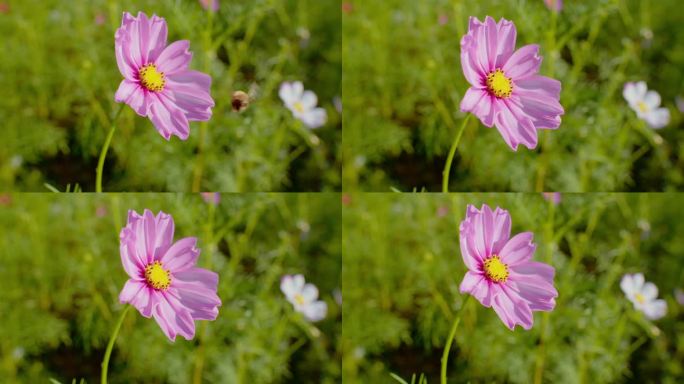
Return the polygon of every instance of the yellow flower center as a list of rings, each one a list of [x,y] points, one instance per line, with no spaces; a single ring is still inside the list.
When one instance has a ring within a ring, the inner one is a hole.
[[[488,74],[486,82],[489,91],[499,98],[506,98],[510,97],[513,89],[513,87],[511,79],[505,76],[504,72],[500,69],[496,69],[495,71]]]
[[[163,91],[165,84],[165,77],[164,73],[158,71],[154,64],[148,64],[141,68],[139,72],[140,83],[149,90],[154,92]]]
[[[648,106],[643,101],[639,101],[637,104],[638,109],[643,113],[647,112],[648,110]]]
[[[302,103],[300,102],[295,102],[293,106],[293,107],[297,112],[302,113],[304,112],[304,108]]]
[[[636,295],[635,293],[635,299],[638,303],[643,304],[646,302],[645,298],[641,293],[637,293]]]
[[[145,271],[145,276],[148,283],[153,287],[158,290],[166,290],[170,285],[171,281],[170,272],[164,269],[159,261],[155,261],[155,262],[146,266]]]
[[[305,300],[303,296],[300,294],[296,294],[294,297],[294,299],[298,305],[303,305],[305,304]]]
[[[503,282],[507,280],[509,273],[507,264],[502,263],[500,259],[497,255],[493,255],[492,257],[484,261],[484,266],[485,272],[488,278],[493,281],[498,283]]]

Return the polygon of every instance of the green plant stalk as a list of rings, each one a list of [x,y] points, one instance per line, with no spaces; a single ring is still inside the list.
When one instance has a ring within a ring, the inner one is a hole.
[[[444,193],[448,193],[449,179],[449,175],[453,159],[461,138],[471,114],[467,114],[463,121],[461,126],[453,142],[449,152],[443,173],[442,192]]]
[[[194,371],[192,380],[193,384],[198,384],[202,382],[202,377],[205,357],[206,355],[205,351],[206,347],[204,341],[207,332],[208,322],[201,322],[197,340],[199,345],[196,357]],[[214,221],[216,206],[213,202],[207,203],[208,207],[208,215],[209,217],[205,228],[208,247],[207,269],[212,269],[214,242]]]
[[[102,178],[104,163],[108,150],[116,128],[115,124],[123,110],[125,104],[121,104],[115,116],[111,122],[111,127],[109,132],[107,136],[103,147],[100,154],[96,171],[96,192],[101,194],[102,190]]]
[[[549,323],[550,312],[544,312],[542,316],[539,345],[537,351],[537,356],[535,369],[534,382],[536,384],[542,384],[543,372],[545,363],[546,349],[546,341]],[[545,226],[545,257],[544,261],[548,264],[551,264],[552,258],[552,247],[554,239],[554,229],[556,204],[554,202],[552,198],[549,198],[548,205],[548,219]]]
[[[452,343],[462,316],[463,311],[468,302],[470,298],[470,295],[467,295],[463,302],[462,306],[458,312],[454,321],[447,340],[443,353],[441,360],[441,384],[447,384],[447,369],[448,357]]]
[[[101,384],[107,384],[107,379],[108,367],[111,354],[114,344],[126,315],[133,306],[127,305],[122,312],[116,324],[109,341],[107,347],[104,358],[101,364],[102,369],[101,374]]]
[[[204,150],[207,133],[207,128],[208,122],[201,122],[200,124],[197,153],[197,158],[195,166],[191,188],[191,191],[195,193],[200,192],[202,176],[203,176],[204,159],[205,157]],[[211,53],[213,44],[212,40],[213,24],[213,12],[208,10],[207,13],[208,15],[207,28],[204,35],[205,63],[204,64],[204,72],[208,74],[210,71],[210,67]]]

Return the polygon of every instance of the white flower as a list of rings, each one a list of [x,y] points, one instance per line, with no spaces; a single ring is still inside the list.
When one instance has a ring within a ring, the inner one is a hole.
[[[644,313],[646,317],[652,320],[656,320],[665,316],[667,309],[667,305],[665,301],[661,299],[656,299],[658,294],[658,290],[654,283],[648,282],[645,283],[643,274],[639,273],[635,274],[628,274],[624,275],[620,283],[620,287],[627,297],[633,304],[636,309]]]
[[[684,291],[680,289],[676,289],[675,292],[675,297],[677,301],[680,305],[684,306]]]
[[[288,82],[281,83],[279,95],[287,108],[293,113],[294,117],[300,120],[310,128],[314,129],[324,125],[327,119],[326,109],[316,107],[317,101],[317,97],[314,92],[307,90],[305,91],[301,82],[297,81],[292,83]]]
[[[628,102],[631,108],[636,112],[638,117],[646,122],[651,127],[655,129],[661,128],[668,124],[670,119],[670,114],[668,108],[659,108],[661,101],[660,95],[654,91],[648,91],[645,82],[641,81],[636,83],[629,82],[625,84],[623,91],[623,96]]]
[[[280,287],[289,302],[293,305],[295,310],[301,313],[309,320],[315,322],[325,318],[327,311],[327,304],[323,301],[317,300],[319,293],[315,285],[309,283],[305,284],[305,278],[300,274],[296,275],[286,275],[282,278]]]

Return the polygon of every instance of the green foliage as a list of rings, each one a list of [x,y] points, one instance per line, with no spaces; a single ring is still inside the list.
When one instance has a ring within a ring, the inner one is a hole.
[[[66,383],[75,378],[84,378],[91,383],[98,382],[104,349],[121,310],[117,297],[127,278],[120,261],[118,233],[125,223],[127,209],[164,211],[173,215],[176,226],[176,239],[187,236],[198,236],[201,252],[198,265],[219,273],[219,295],[223,303],[215,322],[198,321],[196,339],[187,341],[180,337],[171,344],[155,321],[131,311],[124,322],[110,362],[110,383],[221,383],[338,382],[341,375],[339,361],[340,310],[332,293],[340,289],[341,233],[339,198],[338,194],[294,195],[223,195],[219,206],[207,205],[199,195],[149,194],[67,195],[6,195],[0,208],[0,282],[0,312],[3,316],[0,332],[0,375],[3,383],[44,383],[48,377]],[[326,320],[313,324],[306,322],[285,299],[279,288],[281,275],[301,273],[318,287],[329,308]]]
[[[213,77],[212,94],[216,104],[209,123],[191,123],[190,139],[165,141],[157,132],[149,120],[139,116],[127,105],[119,120],[105,167],[104,190],[165,191],[215,190],[228,191],[328,190],[340,189],[339,152],[341,121],[332,100],[340,94],[341,60],[340,1],[287,0],[223,1],[217,14],[204,11],[197,0],[167,1],[95,0],[91,1],[27,0],[12,2],[7,14],[0,14],[0,32],[3,36],[3,58],[0,62],[0,143],[0,184],[11,190],[45,191],[44,182],[62,191],[67,184],[79,183],[86,191],[94,190],[96,161],[118,106],[113,99],[121,79],[114,55],[114,33],[120,24],[122,12],[156,14],[167,19],[170,41],[189,39],[193,58],[190,68],[208,73]],[[318,95],[319,102],[328,112],[328,123],[319,130],[308,130],[295,120],[277,96],[281,81],[300,80]],[[252,98],[251,107],[239,114],[231,111],[231,96],[236,89],[248,92]]]
[[[533,330],[508,330],[493,311],[472,300],[463,309],[463,317],[450,355],[449,378],[454,383],[481,382],[533,383],[537,373],[543,382],[566,383],[662,382],[671,383],[684,381],[684,339],[682,335],[684,310],[673,298],[673,290],[684,285],[684,224],[681,220],[684,202],[677,194],[648,195],[644,194],[565,194],[557,207],[535,194],[463,194],[455,195],[403,194],[351,194],[343,211],[343,279],[344,293],[343,316],[344,353],[343,372],[346,383],[393,383],[390,373],[406,378],[423,373],[430,382],[438,382],[441,354],[451,325],[466,296],[459,293],[458,287],[466,270],[460,255],[458,226],[464,216],[467,204],[499,206],[510,211],[513,225],[512,234],[532,230],[537,247],[535,260],[547,262],[556,269],[555,284],[559,292],[556,309],[548,313],[536,312]],[[643,272],[647,281],[653,281],[668,304],[668,316],[656,321],[649,321],[635,311],[618,286],[622,274]]]
[[[636,0],[565,1],[565,8],[558,14],[549,11],[540,0],[424,1],[369,0],[352,2],[354,7],[343,16],[343,85],[345,108],[343,177],[345,190],[389,191],[391,186],[405,191],[414,189],[441,190],[441,175],[448,150],[465,115],[459,111],[459,104],[468,86],[461,69],[459,41],[467,30],[468,16],[511,19],[517,27],[517,46],[539,44],[543,59],[541,74],[559,79],[562,83],[561,103],[566,110],[559,130],[540,132],[538,149],[531,151],[521,147],[516,153],[508,147],[495,129],[488,129],[473,118],[466,129],[452,167],[451,190],[460,191],[647,191],[678,190],[684,183],[682,116],[675,106],[675,97],[684,93],[684,33],[682,12],[672,12],[681,5],[677,0],[642,1]],[[659,92],[672,117],[668,127],[657,131],[647,128],[623,100],[622,87],[626,81],[646,80],[649,87]]]

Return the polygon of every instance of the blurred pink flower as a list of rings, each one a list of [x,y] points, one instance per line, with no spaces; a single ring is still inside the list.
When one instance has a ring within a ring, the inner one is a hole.
[[[96,216],[102,218],[100,217],[105,217],[108,213],[108,211],[105,205],[98,205],[96,209]]]
[[[684,291],[680,289],[676,289],[675,292],[675,296],[676,300],[680,305],[684,306]]]
[[[553,202],[556,205],[560,203],[561,199],[561,193],[557,192],[543,192],[542,195],[543,196],[545,200]]]
[[[449,211],[449,206],[445,205],[442,205],[438,207],[437,212],[437,216],[441,218],[445,217],[448,215]]]
[[[104,25],[106,21],[105,13],[99,12],[95,15],[95,24],[99,26]]]
[[[554,309],[558,293],[553,284],[555,269],[547,264],[531,261],[536,247],[532,242],[533,236],[532,232],[523,232],[510,239],[511,219],[507,211],[497,207],[494,212],[484,203],[480,211],[470,204],[467,208],[466,217],[460,225],[460,245],[462,257],[468,270],[460,286],[460,292],[472,294],[484,307],[492,307],[506,326],[512,331],[517,324],[528,330],[533,326],[533,311],[550,311]]]
[[[216,192],[204,192],[200,193],[204,201],[209,204],[213,204],[215,205],[219,204],[221,198],[220,193]]]
[[[350,14],[353,12],[354,8],[354,7],[352,3],[348,1],[346,1],[342,3],[342,11],[346,14]]]
[[[537,75],[542,59],[538,55],[539,45],[533,44],[515,50],[517,32],[514,23],[503,18],[497,23],[488,15],[483,23],[474,17],[470,17],[468,33],[461,39],[461,63],[465,77],[471,86],[464,95],[460,105],[461,111],[474,113],[486,127],[495,125],[508,145],[515,151],[520,143],[531,149],[537,146],[537,129],[555,129],[559,127],[564,110],[559,102],[561,83],[555,79]]]
[[[10,5],[6,2],[0,2],[0,13],[4,14],[8,14],[10,11]]]
[[[120,252],[123,266],[129,277],[119,296],[120,303],[129,303],[138,309],[142,316],[155,319],[169,340],[175,341],[176,335],[180,335],[189,340],[195,336],[195,320],[212,320],[216,319],[221,301],[217,294],[218,275],[214,272],[204,269],[195,267],[200,251],[196,248],[197,238],[189,237],[173,242],[174,232],[174,221],[170,215],[160,211],[156,217],[147,208],[142,216],[132,210],[128,212],[128,223],[120,232]]]
[[[559,12],[562,10],[563,6],[563,0],[544,0],[545,5],[551,10],[554,11]]]
[[[199,0],[200,3],[204,9],[214,11],[214,12],[218,11],[219,7],[219,1],[217,0]]]
[[[188,51],[189,41],[185,40],[177,41],[167,46],[167,25],[164,19],[153,15],[150,19],[141,11],[136,18],[126,11],[123,16],[122,24],[115,34],[115,51],[119,70],[125,78],[121,83],[115,95],[116,102],[124,102],[130,106],[141,116],[149,117],[157,130],[168,141],[173,134],[186,141],[189,135],[189,121],[205,121],[211,118],[214,102],[210,94],[211,77],[205,74],[187,69],[193,55]]]
[[[440,13],[438,17],[438,24],[442,26],[446,25],[448,23],[449,19],[448,15],[445,13]]]

